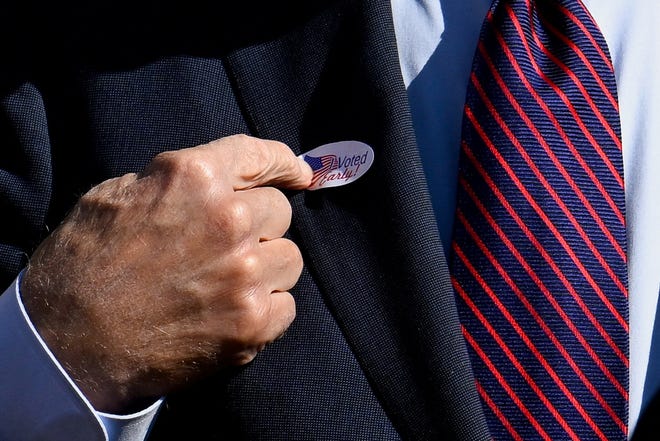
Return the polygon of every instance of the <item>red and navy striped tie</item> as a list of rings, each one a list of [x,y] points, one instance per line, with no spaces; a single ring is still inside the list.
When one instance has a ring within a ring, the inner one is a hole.
[[[486,19],[477,48],[464,111],[458,197],[452,253],[452,279],[458,301],[462,329],[468,345],[480,394],[494,439],[601,440],[625,439],[627,434],[628,376],[628,314],[625,210],[619,118],[613,69],[606,44],[592,17],[579,0],[495,0]]]

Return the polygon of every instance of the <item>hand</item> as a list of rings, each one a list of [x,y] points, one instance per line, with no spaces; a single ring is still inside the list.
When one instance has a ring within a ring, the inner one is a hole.
[[[24,303],[41,336],[98,411],[121,412],[138,399],[163,395],[222,366],[249,363],[264,346],[281,336],[295,317],[295,303],[288,291],[298,281],[302,268],[302,259],[296,244],[282,237],[290,225],[291,208],[285,196],[275,188],[305,189],[310,183],[312,170],[283,144],[240,135],[221,139],[203,146],[159,154],[140,175],[130,174],[103,182],[83,196],[60,227],[43,242],[32,257],[21,286]]]

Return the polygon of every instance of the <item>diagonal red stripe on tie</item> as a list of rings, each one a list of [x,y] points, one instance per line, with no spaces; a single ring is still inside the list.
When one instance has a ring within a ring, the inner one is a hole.
[[[607,297],[602,289],[577,256],[568,243],[525,187],[509,165],[499,152],[478,122],[470,109],[466,108],[465,113],[484,142],[521,193],[560,243],[581,273],[591,286],[598,296],[622,327],[628,332],[628,325],[626,320]],[[585,232],[563,202],[545,179],[541,176],[539,178],[546,189],[565,213],[582,239],[587,245],[615,282],[624,295],[628,292],[616,276],[592,243]],[[523,147],[517,144],[518,149],[537,176],[541,173],[534,166]]]
[[[557,84],[544,73],[532,55],[531,50],[524,36],[524,32],[518,19],[510,8],[506,8],[522,44],[525,48],[530,63],[539,76],[554,90],[567,107],[573,116],[579,123],[583,132],[594,149],[608,168],[612,176],[623,189],[623,179],[599,144],[588,129],[566,95]],[[573,144],[549,106],[529,82],[514,54],[510,50],[506,42],[499,31],[494,31],[508,59],[529,92],[551,121],[564,141],[571,149],[571,153],[576,156],[585,170],[590,170]],[[568,75],[574,75],[570,69],[555,56],[552,60],[560,63],[563,71]],[[494,65],[489,56],[485,57],[492,71]],[[620,150],[621,147],[620,140],[616,139],[615,143]],[[480,50],[482,54],[486,53],[481,43]],[[540,42],[535,31],[534,38]],[[592,182],[596,183],[597,179],[593,176]],[[602,195],[608,193],[601,190]],[[576,78],[577,83],[582,83]]]
[[[481,286],[491,300],[513,328],[524,343],[562,392],[568,399],[582,417],[593,430],[601,439],[605,439],[605,435],[601,431],[598,426],[580,403],[572,392],[568,388],[564,382],[522,328],[482,277],[478,273],[458,246],[454,244],[453,250],[468,270]],[[606,411],[617,425],[625,432],[626,426],[585,377],[578,368],[579,375],[582,375],[581,379],[596,397],[600,404]],[[479,312],[478,313],[479,317],[486,323],[489,321]],[[470,307],[474,312],[479,310],[473,303]],[[574,370],[578,367],[573,362],[571,366]],[[493,327],[489,324],[488,329],[495,332]],[[501,339],[498,335],[495,339],[499,342]]]
[[[622,247],[614,238],[612,234],[587,198],[554,153],[539,131],[506,86],[497,72],[493,67],[493,74],[498,84],[511,104],[530,130],[536,137],[548,156],[594,219],[625,263],[626,254]],[[527,153],[518,139],[509,128],[484,91],[476,76],[472,74],[471,81],[483,102],[507,136],[518,149],[526,160],[532,161]],[[555,193],[549,190],[562,209],[569,209]],[[614,204],[615,212],[621,223],[626,224],[621,212]],[[611,269],[610,274],[619,287],[623,289],[622,283],[616,279]],[[541,176],[537,166],[530,166],[537,176]],[[570,218],[577,229],[581,228],[573,216]],[[550,188],[548,181],[540,179],[545,188]],[[584,162],[580,155],[575,151],[578,162]],[[602,189],[602,186],[594,175],[593,179]],[[567,145],[570,149],[575,150],[570,141]],[[604,260],[599,260],[605,267]],[[594,251],[592,241],[590,247]],[[484,58],[489,65],[489,59]],[[589,167],[584,170],[590,172]]]
[[[477,381],[476,384],[477,391],[484,401],[488,407],[492,409],[493,412],[515,441],[523,441],[523,439],[518,433],[513,426],[509,420],[501,410],[483,387],[479,381]],[[548,437],[543,439],[549,439]]]
[[[608,133],[611,139],[618,148],[622,148],[621,141],[618,135],[606,120],[602,112],[599,110],[583,84],[578,78],[576,74],[557,57],[541,42],[536,33],[533,34],[534,39],[540,49],[559,67],[567,74],[580,90],[586,101],[591,108],[594,114]],[[550,30],[562,41],[575,52],[578,57],[582,60],[585,66],[591,72],[599,86],[614,108],[618,112],[618,103],[612,94],[595,71],[593,66],[576,44],[558,30],[544,20],[543,19],[546,28]],[[571,112],[574,116],[578,113],[573,106],[568,104],[568,100],[563,93],[563,98],[571,110]],[[581,129],[586,130],[586,126],[580,121]]]
[[[528,300],[506,272],[498,261],[487,248],[471,226],[460,209],[457,214],[458,219],[466,229],[477,245],[523,304],[534,319],[589,391],[622,431],[626,431],[626,424],[622,421],[603,397],[593,385]],[[596,425],[573,394],[568,389],[565,384],[527,334],[489,286],[487,282],[482,278],[458,245],[454,243],[452,249],[468,270],[481,286],[498,309],[511,325],[526,345],[550,375],[554,381],[588,423],[598,432]]]
[[[462,330],[467,342],[475,351],[479,357],[493,375],[496,380],[522,413],[530,422],[539,434],[544,440],[551,440],[550,437],[537,420],[525,405],[518,395],[498,370],[493,364],[489,356],[482,350],[480,346],[464,326]]]
[[[542,42],[535,28],[531,27],[531,34],[536,44],[553,63],[562,69],[562,70],[577,86],[592,110],[608,133],[612,141],[621,150],[621,141],[619,136],[605,118],[602,111],[597,107],[583,83],[573,71]],[[545,27],[550,30],[568,46],[572,49],[592,74],[600,89],[605,95],[610,102],[614,111],[618,112],[619,108],[618,103],[612,93],[595,71],[593,64],[587,59],[583,51],[571,40],[550,24],[547,19],[540,18]],[[528,54],[528,58],[536,65],[535,70],[541,75],[549,79],[541,70],[531,53],[527,39],[524,38],[524,33],[519,20],[511,8],[508,6],[507,11]],[[564,94],[554,83],[553,88],[566,99],[567,106],[577,113]],[[606,157],[602,157],[606,163],[610,160]]]
[[[498,32],[498,39],[512,66],[517,72],[519,77],[529,92],[548,117],[561,137],[592,181],[597,187],[621,222],[624,223],[623,216],[610,196],[581,155],[577,150],[567,134],[547,104],[539,95],[527,79],[515,57],[508,48],[504,40]],[[592,146],[608,169],[611,175],[622,188],[624,187],[623,179],[599,144],[588,129],[582,128],[583,132]],[[565,104],[568,100],[565,95],[556,84],[548,79],[547,82],[555,91]],[[484,58],[492,71],[497,72],[496,68],[488,55]],[[573,107],[569,105],[569,110],[576,120],[583,122]],[[532,61],[531,62],[536,71],[543,77],[545,76],[536,62]],[[481,43],[479,48],[483,56],[486,52]]]
[[[629,362],[628,358],[613,340],[611,336],[607,333],[599,321],[586,305],[577,292],[577,291],[563,274],[550,255],[526,226],[521,218],[506,200],[493,181],[480,164],[477,163],[470,149],[464,143],[464,149],[466,157],[470,159],[495,195],[500,202],[514,220],[518,226],[525,234],[537,251],[543,256],[544,260],[549,266],[570,294],[590,322],[617,355],[620,360],[628,367]]]
[[[561,4],[556,4],[557,8],[579,28],[589,40],[593,47],[599,54],[600,58],[610,71],[614,72],[614,68],[611,61],[609,54],[607,54],[596,40],[592,32],[585,25],[583,21],[578,18],[575,14]],[[597,28],[597,24],[582,2],[579,2],[579,6],[584,14],[587,16],[593,26]],[[618,102],[615,106],[618,111]]]
[[[460,184],[475,204],[482,215],[511,253],[521,265],[575,337],[580,343],[590,357],[621,395],[627,400],[629,394],[607,367],[566,313],[553,295],[533,269],[488,212],[464,178],[460,178]],[[457,217],[466,228],[467,232],[481,250],[495,266],[497,270],[506,281],[520,300],[553,342],[563,355],[565,351],[554,335],[528,300],[508,276],[501,265],[494,258],[481,239],[477,236],[476,232],[467,222],[460,208],[457,212]],[[565,277],[561,277],[567,289],[571,292],[575,299],[594,326],[609,343],[614,344],[612,340],[581,300],[574,289]],[[628,360],[618,347],[613,346],[614,351],[628,367]],[[533,236],[529,229],[525,229],[529,239],[536,245],[538,241]],[[522,228],[520,217],[514,213],[510,212],[515,221]],[[545,252],[543,258],[551,262],[551,257]],[[501,192],[497,197],[502,200]],[[557,268],[558,276],[562,275]],[[539,243],[538,249],[543,250]],[[509,205],[506,210],[512,210]]]
[[[569,436],[574,440],[579,440],[574,431],[534,379],[509,347],[494,329],[489,322],[467,295],[460,285],[454,281],[454,288],[472,312],[492,337],[503,352],[512,364],[518,371],[520,375],[534,392],[543,404]],[[491,362],[494,367],[496,365]]]

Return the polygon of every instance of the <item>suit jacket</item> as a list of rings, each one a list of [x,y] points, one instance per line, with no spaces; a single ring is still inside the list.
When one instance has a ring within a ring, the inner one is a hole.
[[[293,292],[299,316],[286,334],[244,368],[228,369],[167,399],[150,439],[329,439],[460,439],[472,441],[489,438],[460,330],[451,286],[413,133],[404,85],[400,74],[389,2],[376,0],[247,1],[231,6],[194,1],[181,4],[54,4],[37,0],[8,7],[12,24],[5,31],[7,69],[0,73],[2,100],[0,178],[2,217],[10,226],[0,231],[1,278],[7,287],[37,243],[56,226],[82,193],[106,178],[141,170],[157,152],[196,145],[237,132],[283,141],[298,153],[328,142],[353,139],[368,143],[375,151],[374,167],[360,180],[348,186],[324,191],[289,193],[294,213],[290,236],[302,248],[305,269]],[[37,27],[45,30],[46,40],[31,31]]]

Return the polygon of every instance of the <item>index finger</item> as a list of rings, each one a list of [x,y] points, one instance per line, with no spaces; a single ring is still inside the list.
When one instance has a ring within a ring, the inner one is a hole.
[[[211,142],[205,146],[214,155],[220,155],[217,163],[229,168],[226,172],[234,190],[241,190],[264,186],[272,186],[293,189],[305,189],[310,185],[313,173],[309,165],[303,160],[297,157],[289,147],[279,141],[265,140],[245,135],[234,135]]]

